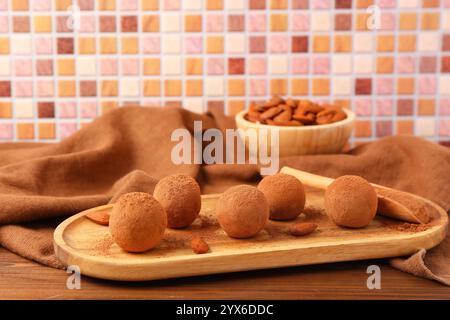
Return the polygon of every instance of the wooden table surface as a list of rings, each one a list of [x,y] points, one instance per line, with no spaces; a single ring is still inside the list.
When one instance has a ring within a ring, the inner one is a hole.
[[[358,299],[450,299],[450,288],[429,280],[417,278],[393,269],[384,260],[331,264],[246,272],[136,283],[127,283],[107,281],[85,277],[81,277],[81,290],[70,290],[65,287],[68,275],[65,271],[50,268],[31,262],[0,248],[0,299],[195,299]],[[381,290],[368,290],[366,284],[367,279],[366,268],[374,263],[381,267]]]

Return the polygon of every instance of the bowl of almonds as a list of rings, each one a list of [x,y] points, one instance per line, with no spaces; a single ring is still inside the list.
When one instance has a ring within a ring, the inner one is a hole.
[[[242,111],[235,116],[237,128],[244,130],[251,129],[255,129],[259,132],[261,129],[265,129],[269,134],[271,130],[277,130],[279,133],[279,156],[289,156],[307,154],[322,154],[337,153],[341,151],[348,141],[354,126],[355,115],[351,110],[332,105],[314,103],[308,100],[286,99],[274,95],[269,101],[260,103],[253,103],[248,110]],[[245,143],[250,143],[246,136]]]

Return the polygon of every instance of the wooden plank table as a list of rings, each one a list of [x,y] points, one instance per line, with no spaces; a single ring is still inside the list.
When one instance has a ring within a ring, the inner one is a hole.
[[[114,282],[82,277],[80,290],[70,290],[65,287],[68,275],[65,271],[50,268],[31,262],[0,248],[0,299],[195,299],[370,299],[450,299],[450,288],[429,280],[417,278],[394,269],[381,260],[297,267],[187,278],[137,283]],[[366,286],[366,267],[376,263],[381,269],[381,290],[369,290]]]

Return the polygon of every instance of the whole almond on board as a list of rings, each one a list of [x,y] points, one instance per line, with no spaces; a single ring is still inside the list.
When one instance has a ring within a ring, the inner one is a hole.
[[[109,210],[107,211],[96,211],[86,214],[86,218],[98,224],[108,226],[109,224],[110,214]]]
[[[303,223],[296,223],[290,226],[289,231],[290,234],[297,237],[300,236],[305,236],[310,234],[316,230],[318,226],[314,223],[305,222]]]
[[[191,247],[193,251],[197,254],[203,254],[208,252],[209,250],[209,246],[202,238],[198,236],[194,236],[191,241]]]

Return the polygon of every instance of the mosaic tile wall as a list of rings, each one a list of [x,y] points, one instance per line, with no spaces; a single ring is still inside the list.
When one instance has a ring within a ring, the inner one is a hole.
[[[138,103],[145,105],[180,105],[197,112],[218,107],[233,115],[254,100],[263,100],[274,94],[303,97],[319,101],[330,101],[352,108],[359,116],[352,141],[356,142],[399,133],[416,134],[432,140],[444,142],[450,140],[450,0],[210,0],[73,0],[0,0],[0,141],[54,141],[66,137],[99,115],[117,106]],[[381,29],[367,30],[368,5],[377,4],[381,11]]]

